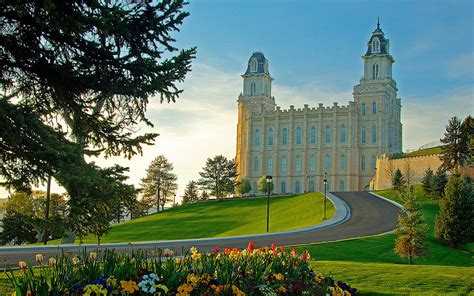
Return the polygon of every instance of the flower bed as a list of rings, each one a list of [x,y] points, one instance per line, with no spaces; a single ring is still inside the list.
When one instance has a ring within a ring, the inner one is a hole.
[[[129,254],[118,254],[111,250],[106,250],[98,254],[94,252],[78,257],[73,257],[63,254],[44,263],[42,254],[36,256],[37,267],[31,267],[24,262],[19,262],[20,273],[9,272],[8,275],[16,291],[14,295],[140,295],[355,295],[356,290],[343,283],[336,283],[330,278],[316,273],[308,266],[309,253],[305,252],[299,254],[296,250],[287,251],[282,247],[275,246],[255,249],[252,241],[246,249],[224,249],[221,253],[216,247],[212,253],[201,253],[194,247],[185,255],[175,258],[172,250],[145,253],[140,251]]]

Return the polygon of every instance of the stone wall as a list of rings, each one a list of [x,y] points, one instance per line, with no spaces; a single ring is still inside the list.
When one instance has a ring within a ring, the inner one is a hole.
[[[411,180],[412,184],[419,184],[426,170],[429,168],[436,172],[443,162],[439,159],[439,154],[432,155],[409,157],[395,159],[391,159],[390,157],[383,155],[377,158],[376,173],[371,183],[371,187],[376,190],[391,188],[391,175],[399,168],[404,175],[407,175],[407,170],[410,170]]]

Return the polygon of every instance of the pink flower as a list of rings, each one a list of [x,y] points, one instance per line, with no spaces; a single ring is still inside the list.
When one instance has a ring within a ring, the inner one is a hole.
[[[219,248],[218,247],[214,247],[213,252],[214,254],[218,254],[219,252]]]

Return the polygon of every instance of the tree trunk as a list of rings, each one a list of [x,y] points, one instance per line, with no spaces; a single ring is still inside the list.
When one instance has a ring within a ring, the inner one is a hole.
[[[45,224],[43,232],[44,232],[43,243],[45,246],[47,243],[48,239],[49,213],[50,204],[51,190],[51,175],[48,176],[47,185],[46,199],[45,206]]]

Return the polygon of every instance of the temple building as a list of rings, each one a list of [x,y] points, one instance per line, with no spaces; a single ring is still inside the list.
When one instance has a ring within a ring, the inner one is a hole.
[[[392,75],[392,66],[394,60],[389,51],[389,42],[378,24],[367,44],[367,51],[362,57],[364,65],[364,75],[353,89],[353,98],[348,105],[341,106],[336,102],[331,106],[324,106],[320,103],[316,108],[305,104],[302,109],[292,106],[287,110],[282,110],[277,104],[271,88],[273,79],[270,74],[268,61],[262,52],[253,53],[248,62],[246,71],[243,75],[243,91],[238,98],[238,113],[236,159],[239,175],[250,180],[253,194],[257,192],[257,181],[261,176],[272,175],[275,193],[300,193],[310,191],[323,191],[325,174],[327,172],[328,191],[352,191],[367,190],[376,170],[377,156],[384,154],[390,155],[402,152],[401,98],[397,98],[397,87]]]

